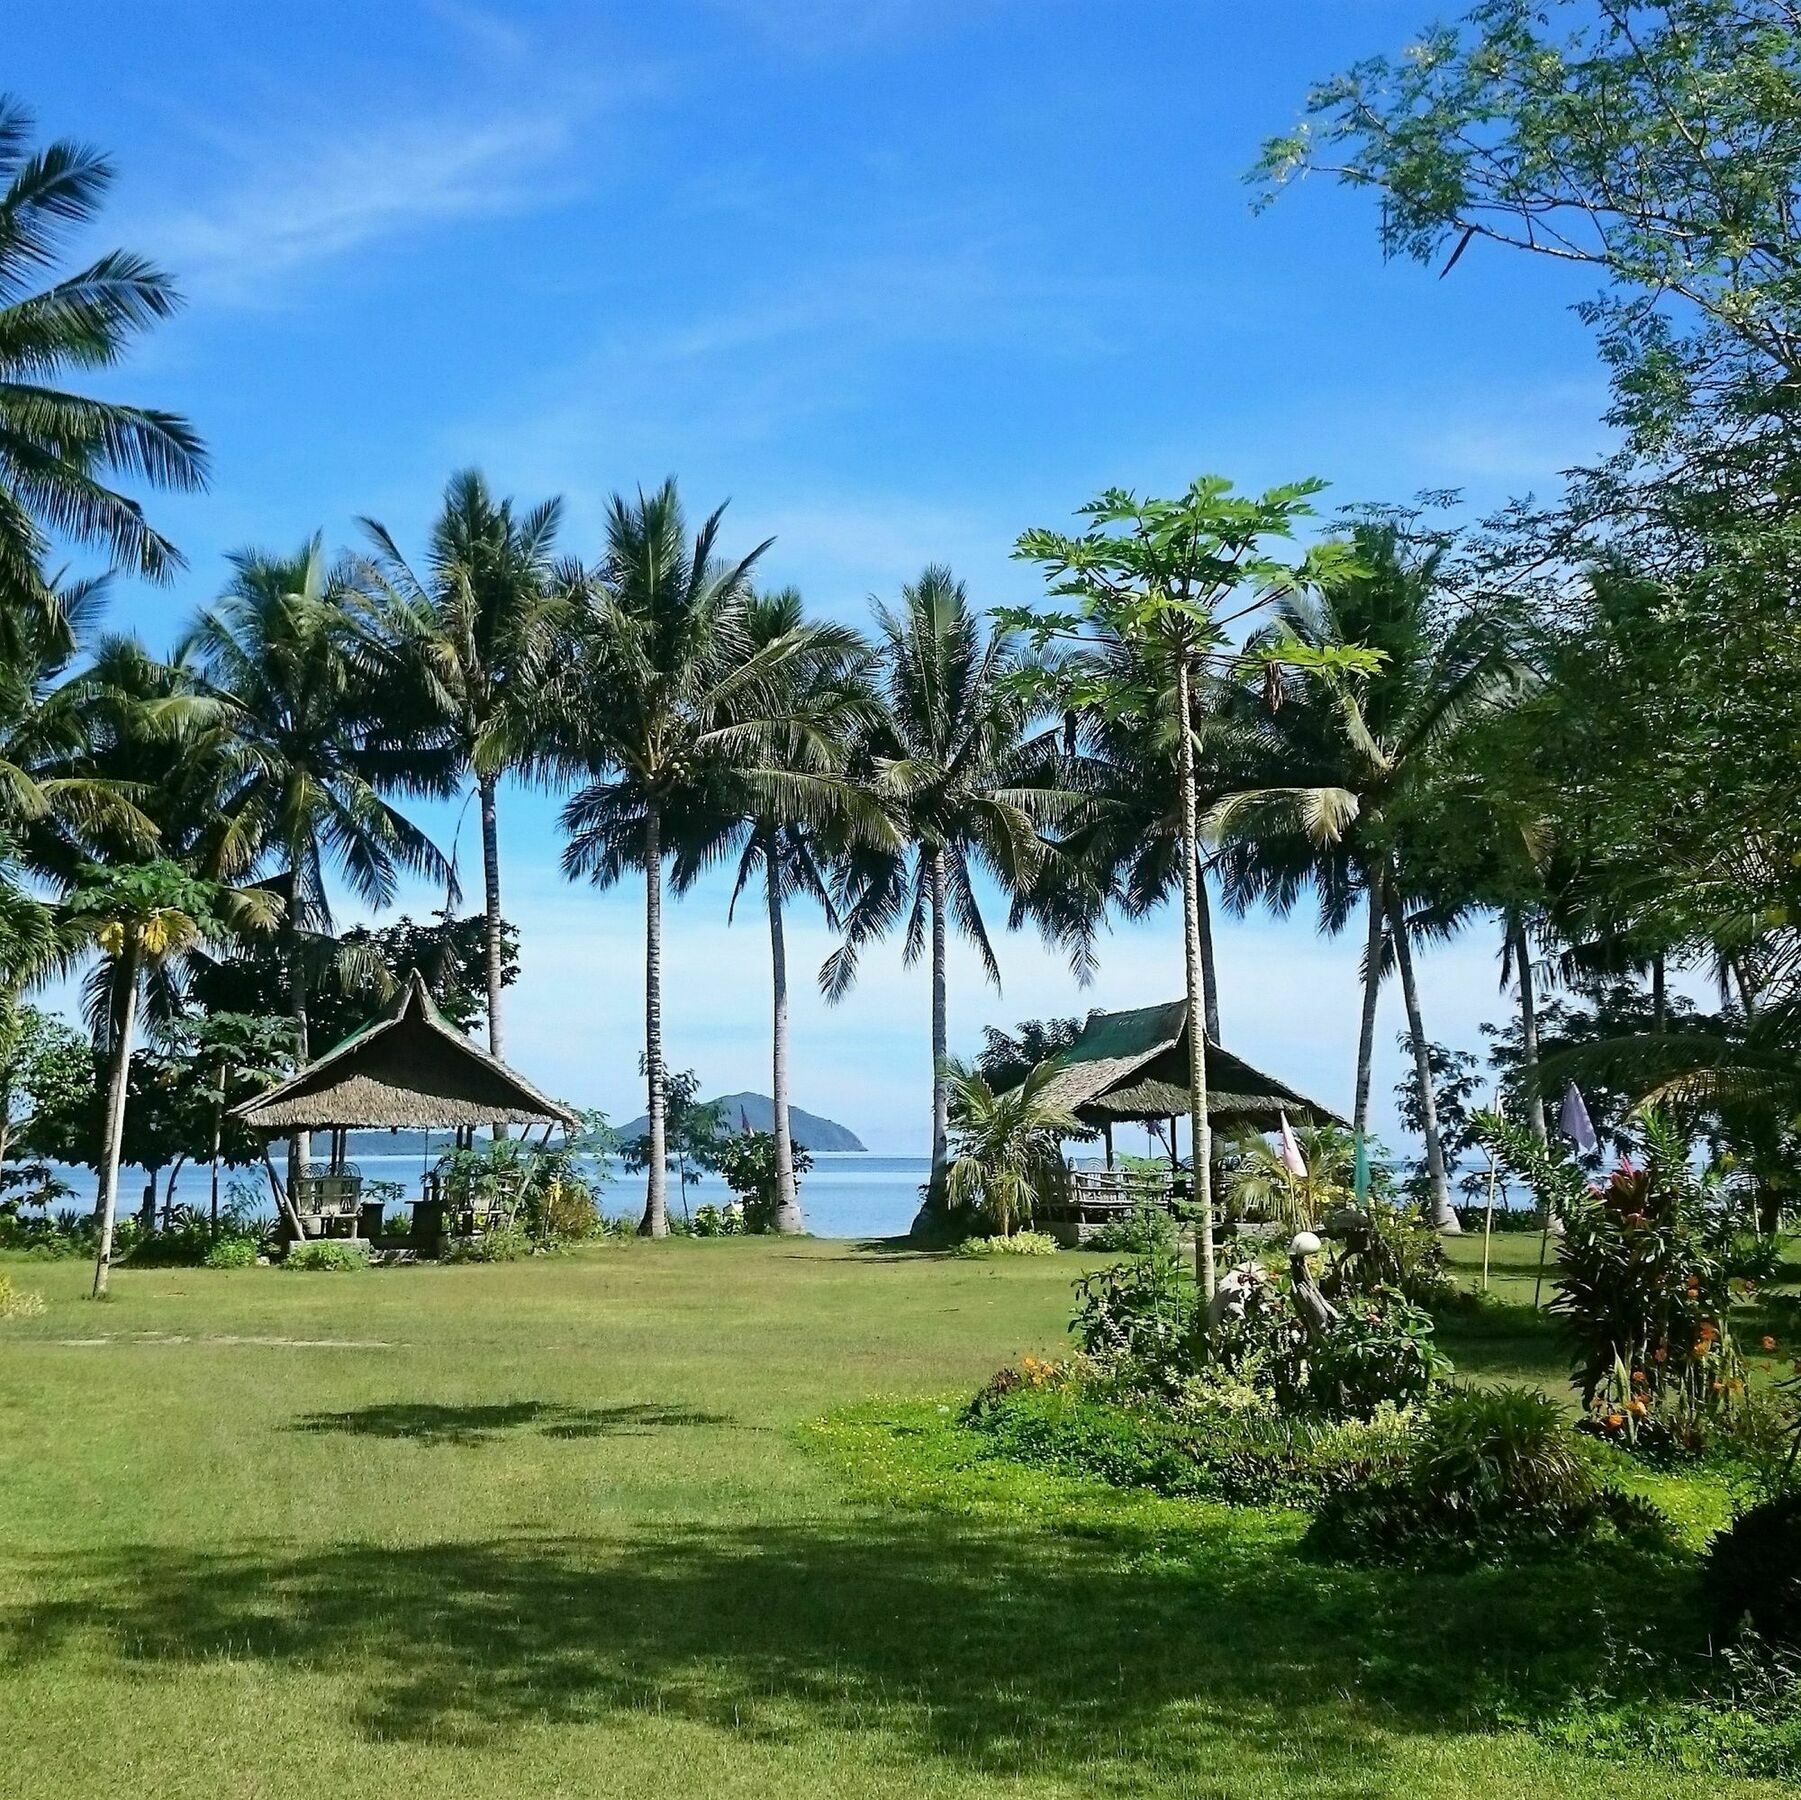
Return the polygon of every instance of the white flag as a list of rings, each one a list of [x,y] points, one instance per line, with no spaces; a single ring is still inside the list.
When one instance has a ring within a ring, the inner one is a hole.
[[[1284,1113],[1279,1113],[1280,1129],[1281,1161],[1288,1173],[1300,1179],[1305,1179],[1308,1173],[1307,1166]]]
[[[1568,1086],[1560,1107],[1559,1122],[1561,1131],[1585,1154],[1594,1154],[1599,1148],[1599,1142],[1582,1095],[1573,1081]]]

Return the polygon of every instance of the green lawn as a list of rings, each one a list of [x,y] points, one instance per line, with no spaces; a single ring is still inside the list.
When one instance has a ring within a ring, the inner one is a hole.
[[[1669,1595],[1606,1567],[1436,1576],[1342,1571],[1299,1557],[1295,1517],[1182,1506],[971,1461],[967,1439],[927,1396],[964,1395],[1004,1359],[1059,1345],[1077,1258],[972,1263],[826,1244],[725,1241],[610,1246],[533,1264],[324,1275],[121,1270],[112,1304],[87,1304],[76,1264],[5,1263],[51,1302],[45,1316],[0,1327],[0,1653],[5,1659],[0,1791],[10,1796],[815,1795],[1774,1795],[1783,1789],[1566,1753],[1493,1719],[1593,1674],[1603,1638],[1659,1630]],[[1453,1354],[1488,1373],[1560,1373],[1546,1335],[1447,1332]]]

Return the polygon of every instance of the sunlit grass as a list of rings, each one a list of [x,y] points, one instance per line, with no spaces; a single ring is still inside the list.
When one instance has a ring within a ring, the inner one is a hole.
[[[1682,1569],[1569,1566],[1518,1575],[1347,1573],[1301,1558],[1297,1516],[1182,1505],[981,1461],[954,1408],[1000,1361],[1060,1346],[1078,1257],[975,1263],[825,1243],[622,1244],[529,1264],[324,1275],[122,1270],[113,1304],[87,1304],[76,1264],[5,1264],[49,1302],[44,1316],[0,1326],[0,1647],[7,1659],[7,1795],[500,1795],[1672,1794],[1780,1791],[1561,1751],[1504,1718],[1541,1712],[1595,1669],[1604,1639],[1678,1630],[1689,1602]],[[1445,1329],[1454,1356],[1558,1382],[1563,1361],[1545,1327],[1512,1312]]]

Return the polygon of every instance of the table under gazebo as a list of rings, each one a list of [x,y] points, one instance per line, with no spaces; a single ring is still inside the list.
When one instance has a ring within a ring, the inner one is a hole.
[[[281,1197],[288,1236],[372,1239],[381,1226],[371,1219],[361,1174],[347,1156],[350,1131],[453,1131],[458,1148],[472,1144],[477,1129],[499,1126],[572,1130],[579,1124],[575,1114],[476,1044],[444,1018],[415,970],[387,1012],[275,1087],[233,1109],[233,1116],[270,1139],[328,1137],[328,1160],[296,1170]],[[417,1249],[436,1249],[446,1225],[444,1199],[429,1171],[413,1211],[412,1242]],[[490,1221],[474,1217],[456,1224],[476,1231]]]
[[[1157,1006],[1092,1015],[1074,1044],[1057,1056],[1058,1069],[1045,1090],[1045,1099],[1063,1106],[1103,1136],[1103,1167],[1071,1167],[1068,1205],[1043,1221],[1059,1235],[1080,1238],[1085,1232],[1144,1203],[1169,1205],[1188,1198],[1193,1188],[1178,1149],[1178,1123],[1189,1111],[1188,1006],[1179,1000]],[[1216,1133],[1277,1130],[1284,1116],[1291,1125],[1349,1125],[1340,1115],[1210,1039],[1205,1051],[1209,1095],[1208,1118]],[[1140,1123],[1165,1136],[1169,1170],[1116,1167],[1113,1129],[1120,1123]]]

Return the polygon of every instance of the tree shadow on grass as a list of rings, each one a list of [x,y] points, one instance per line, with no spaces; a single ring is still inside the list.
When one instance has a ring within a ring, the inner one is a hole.
[[[1546,1706],[1594,1677],[1605,1638],[1667,1628],[1651,1569],[1570,1558],[1539,1580],[1506,1570],[1438,1574],[1325,1567],[1298,1555],[1287,1523],[1091,1524],[1081,1531],[889,1513],[830,1527],[814,1523],[727,1529],[697,1524],[603,1545],[558,1536],[406,1547],[344,1543],[302,1552],[274,1544],[190,1554],[148,1544],[105,1557],[63,1552],[18,1572],[39,1597],[0,1617],[0,1652],[15,1669],[76,1654],[110,1658],[139,1674],[178,1673],[220,1657],[342,1684],[344,1716],[366,1739],[485,1744],[525,1727],[603,1723],[650,1711],[777,1743],[859,1732],[862,1752],[903,1767],[930,1760],[967,1772],[1059,1776],[1083,1792],[1140,1793],[1158,1780],[1193,1793],[1315,1791],[1325,1770],[1337,1795],[1395,1792],[1397,1734],[1450,1732]]]
[[[490,1443],[515,1432],[532,1431],[555,1440],[647,1435],[664,1428],[726,1425],[734,1422],[723,1415],[653,1403],[628,1403],[588,1408],[534,1400],[486,1404],[382,1403],[342,1411],[306,1413],[288,1428],[309,1433],[337,1433],[412,1440],[431,1445],[475,1446]]]

